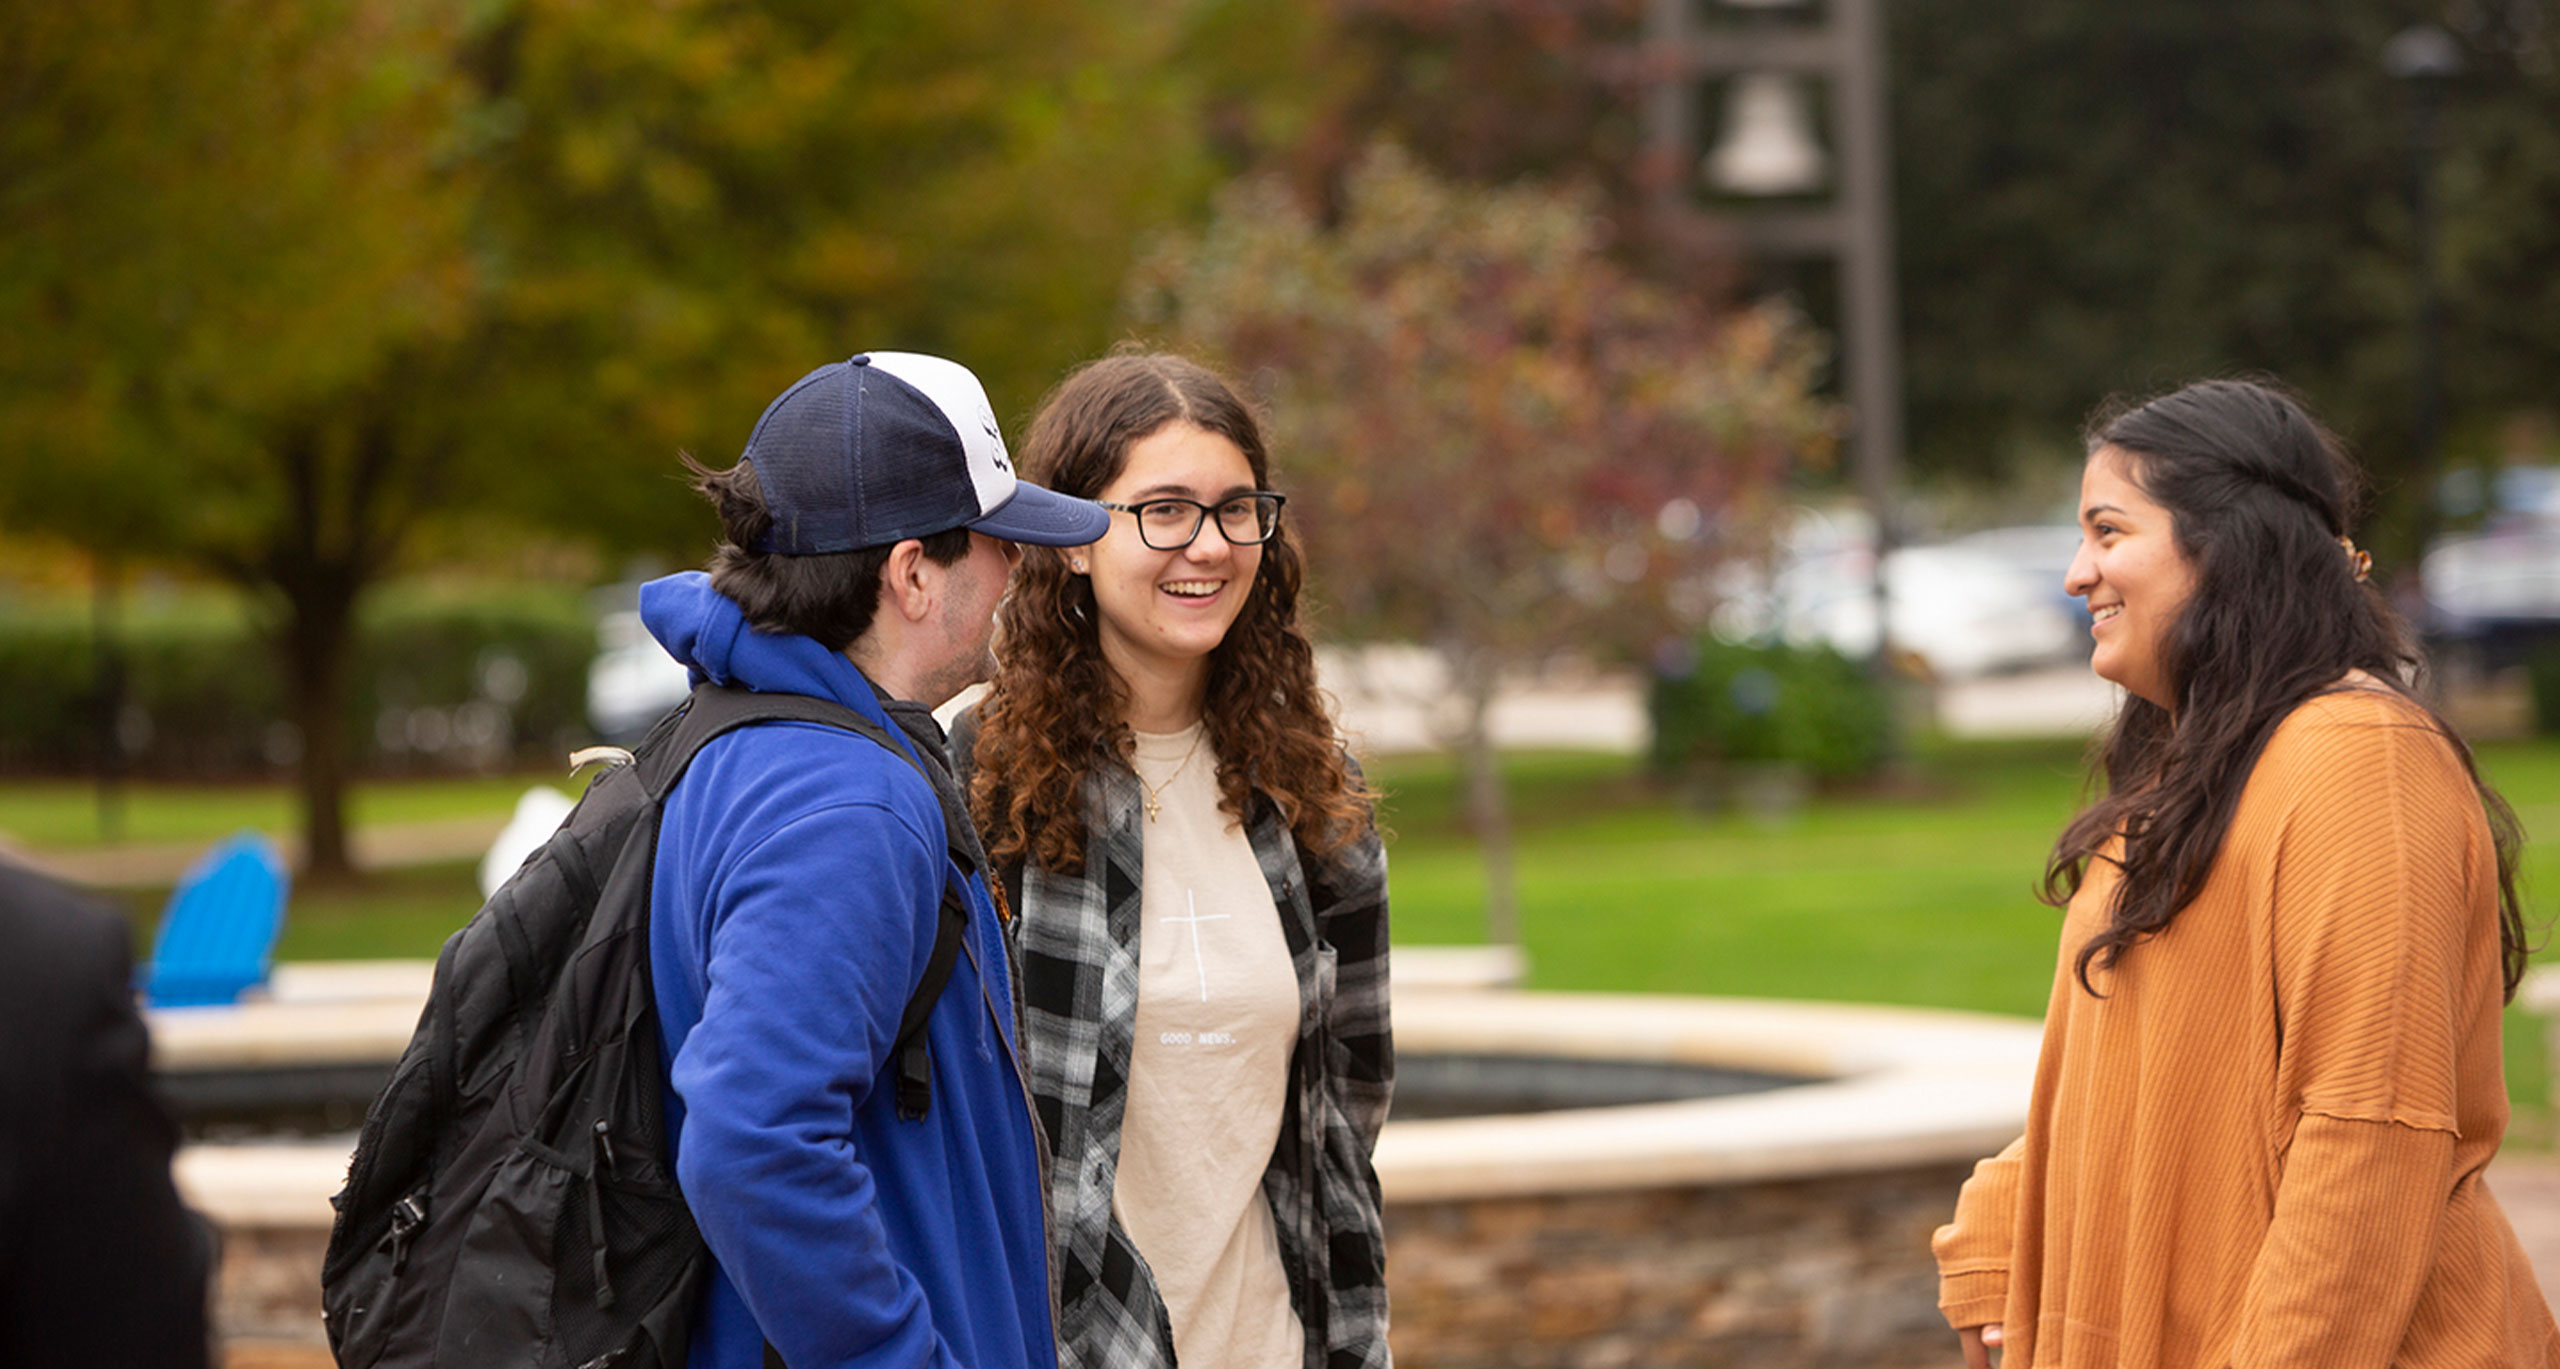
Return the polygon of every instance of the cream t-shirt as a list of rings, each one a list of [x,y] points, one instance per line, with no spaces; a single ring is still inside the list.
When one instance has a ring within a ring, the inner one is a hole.
[[[1169,1313],[1177,1357],[1183,1364],[1290,1369],[1304,1362],[1304,1331],[1292,1306],[1262,1179],[1277,1140],[1299,1022],[1299,990],[1277,910],[1243,828],[1218,807],[1215,760],[1198,725],[1178,734],[1136,733],[1135,771],[1161,807],[1153,818],[1142,814],[1144,874],[1139,942],[1140,986],[1113,1210],[1152,1271]]]

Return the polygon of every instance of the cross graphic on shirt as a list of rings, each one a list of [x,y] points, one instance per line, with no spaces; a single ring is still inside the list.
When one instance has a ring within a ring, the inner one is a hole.
[[[1196,967],[1199,975],[1200,1001],[1209,1002],[1205,973],[1205,961],[1202,950],[1198,924],[1213,920],[1225,920],[1229,915],[1221,914],[1201,915],[1196,912],[1196,899],[1191,891],[1186,890],[1186,905],[1190,915],[1181,917],[1167,916],[1160,920],[1167,924],[1186,924],[1190,926]]]

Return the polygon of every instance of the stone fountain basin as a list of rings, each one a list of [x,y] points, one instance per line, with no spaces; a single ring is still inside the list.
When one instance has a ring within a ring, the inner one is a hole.
[[[1937,1010],[1796,1001],[1529,992],[1484,985],[1513,973],[1514,963],[1476,951],[1398,950],[1395,1031],[1400,1056],[1461,1055],[1690,1066],[1803,1078],[1811,1082],[1726,1096],[1513,1114],[1390,1122],[1375,1158],[1388,1202],[1505,1194],[1592,1192],[1637,1186],[1727,1183],[1978,1158],[2018,1134],[2040,1037],[2034,1024],[2015,1019]],[[155,1067],[181,1091],[221,1075],[386,1073],[411,1035],[433,970],[426,961],[279,966],[268,998],[230,1008],[153,1011]],[[345,1138],[190,1146],[180,1155],[180,1180],[197,1206],[224,1222],[322,1221],[345,1166]]]
[[[1464,1053],[1692,1065],[1803,1077],[1813,1082],[1728,1096],[1536,1113],[1389,1123],[1375,1158],[1387,1201],[1425,1201],[1482,1195],[1591,1192],[1636,1187],[1729,1183],[1974,1159],[1996,1150],[2020,1132],[2041,1034],[2035,1023],[1972,1013],[1797,1001],[1461,990],[1406,993],[1399,987],[1394,1006],[1398,1054]]]
[[[2033,1022],[1958,1012],[1810,1002],[1516,991],[1517,957],[1480,949],[1398,948],[1394,1013],[1399,1057],[1449,1056],[1614,1069],[1733,1071],[1806,1080],[1756,1092],[1523,1113],[1390,1121],[1374,1156],[1386,1202],[1397,1358],[1415,1369],[1450,1366],[1713,1361],[1811,1369],[1925,1362],[1946,1335],[1935,1318],[1925,1233],[1945,1212],[1965,1168],[2021,1130],[2041,1032]],[[189,1144],[177,1158],[180,1188],[230,1236],[218,1317],[233,1341],[318,1344],[317,1266],[352,1137]],[[432,966],[405,963],[278,967],[270,998],[229,1009],[153,1012],[156,1064],[170,1083],[388,1070],[413,1031]]]

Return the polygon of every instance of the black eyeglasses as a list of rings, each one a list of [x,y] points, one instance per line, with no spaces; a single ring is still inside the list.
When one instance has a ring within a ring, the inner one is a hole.
[[[1233,545],[1256,545],[1268,541],[1277,531],[1285,496],[1271,492],[1255,492],[1232,497],[1213,506],[1186,498],[1166,497],[1130,504],[1096,501],[1102,508],[1135,514],[1143,543],[1150,549],[1169,551],[1186,549],[1196,538],[1207,516],[1214,512],[1221,535]]]

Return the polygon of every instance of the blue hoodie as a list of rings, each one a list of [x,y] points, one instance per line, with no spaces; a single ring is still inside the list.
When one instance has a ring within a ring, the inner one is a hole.
[[[903,759],[843,729],[779,722],[734,731],[707,745],[665,803],[652,897],[651,969],[668,1077],[666,1115],[679,1183],[717,1263],[692,1333],[691,1369],[759,1369],[767,1339],[792,1369],[882,1365],[1055,1369],[1036,1143],[1014,1058],[1006,948],[984,885],[951,860],[934,789]],[[700,680],[823,697],[861,711],[906,743],[867,678],[845,657],[806,637],[758,634],[700,572],[647,584],[640,600],[646,626]],[[960,878],[970,901],[969,943],[927,1023],[934,1094],[925,1119],[898,1119],[888,1049],[931,951],[943,882]]]

